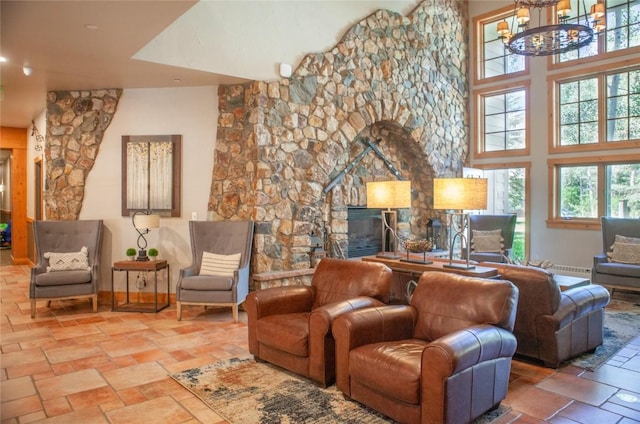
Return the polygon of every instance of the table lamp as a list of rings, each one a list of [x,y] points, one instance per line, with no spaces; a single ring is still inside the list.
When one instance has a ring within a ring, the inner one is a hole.
[[[366,186],[367,192],[367,208],[376,208],[387,209],[382,211],[382,252],[376,256],[393,259],[397,259],[401,256],[396,254],[397,250],[397,212],[390,209],[407,208],[411,207],[411,181],[382,181],[380,182],[367,182]],[[387,251],[387,240],[389,240],[389,248],[393,247],[393,250]]]
[[[137,210],[132,216],[132,222],[134,227],[139,234],[137,242],[139,250],[136,259],[138,261],[150,261],[146,251],[147,243],[146,239],[144,238],[144,234],[148,234],[152,228],[159,228],[159,215],[153,214],[151,210]]]
[[[487,208],[487,179],[483,178],[436,178],[434,181],[434,209],[453,210],[481,210]],[[449,221],[449,264],[444,266],[448,268],[467,269],[473,269],[476,267],[469,264],[470,248],[470,237],[469,214],[461,212],[448,213]],[[453,264],[453,247],[457,238],[460,240],[461,248],[466,249],[466,264]]]

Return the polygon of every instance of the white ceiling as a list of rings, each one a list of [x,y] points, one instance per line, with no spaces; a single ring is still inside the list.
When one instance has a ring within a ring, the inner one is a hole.
[[[0,65],[0,125],[12,127],[28,127],[32,119],[45,109],[47,91],[110,88],[153,88],[183,86],[206,86],[236,83],[253,79],[277,78],[277,64],[281,62],[292,64],[295,68],[305,53],[327,50],[338,42],[346,29],[380,7],[406,14],[417,4],[417,0],[366,1],[362,0],[201,0],[105,0],[48,0],[44,1],[2,0],[0,4],[0,55],[9,60]],[[25,76],[22,69],[26,64],[33,69],[32,76]],[[98,29],[88,29],[86,25],[94,25]]]

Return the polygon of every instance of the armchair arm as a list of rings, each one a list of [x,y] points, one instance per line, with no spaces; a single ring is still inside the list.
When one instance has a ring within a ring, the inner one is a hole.
[[[195,276],[199,274],[199,270],[197,266],[195,264],[191,264],[190,266],[180,269],[179,278],[180,280],[187,277]]]
[[[247,298],[246,306],[248,314],[253,316],[256,320],[270,315],[295,313],[300,312],[310,312],[313,304],[313,289],[308,286],[284,286],[264,289],[253,292],[251,292]]]
[[[502,357],[511,357],[515,354],[517,343],[514,335],[510,331],[491,325],[483,324],[470,327],[450,334],[433,341],[426,348],[422,356],[423,379],[425,372],[438,374],[438,379],[429,381],[442,381],[442,379],[464,370],[485,361]]]
[[[412,338],[416,314],[415,309],[407,305],[399,305],[395,306],[384,306],[361,309],[337,316],[333,321],[332,330],[336,346],[336,385],[345,394],[350,395],[349,366],[349,354],[351,350],[359,346],[377,342],[386,341],[408,339]]]
[[[254,356],[259,356],[259,344],[257,338],[257,321],[262,318],[270,315],[285,314],[310,311],[313,303],[313,289],[308,286],[286,286],[265,289],[249,293],[245,301],[244,306],[247,313],[248,323],[248,342],[250,351]]]
[[[510,358],[515,354],[517,342],[515,336],[510,332],[504,329],[490,325],[484,324],[470,327],[450,334],[434,341],[427,346],[422,355],[421,367],[422,371],[421,378],[422,400],[423,408],[432,405],[444,405],[446,396],[445,387],[445,380],[450,377],[474,366],[487,361],[502,358]]]
[[[564,291],[562,294],[559,307],[553,315],[547,318],[551,321],[555,321],[555,324],[546,324],[553,326],[555,331],[563,327],[578,317],[585,315],[594,310],[603,308],[610,302],[610,296],[608,291],[604,287],[597,285],[591,284],[586,286],[578,287]],[[545,317],[541,317],[541,322],[548,319]]]
[[[601,263],[605,263],[609,261],[608,260],[606,253],[602,253],[595,255],[593,259],[594,261],[594,266]]]

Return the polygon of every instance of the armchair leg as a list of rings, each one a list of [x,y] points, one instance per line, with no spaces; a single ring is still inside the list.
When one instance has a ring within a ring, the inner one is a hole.
[[[239,305],[236,304],[232,305],[232,314],[234,323],[237,323],[238,321],[238,306]]]
[[[181,321],[182,317],[182,307],[181,302],[177,301],[176,303],[177,311],[177,321]]]
[[[31,299],[30,304],[31,302],[31,318],[33,319],[35,318],[36,308],[36,301],[35,299]]]
[[[97,313],[98,309],[98,299],[97,294],[93,296],[92,299],[93,312],[96,313]]]

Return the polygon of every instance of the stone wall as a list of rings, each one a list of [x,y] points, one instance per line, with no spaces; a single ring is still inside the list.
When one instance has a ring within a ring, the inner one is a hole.
[[[84,197],[84,188],[86,179],[95,162],[104,133],[111,122],[122,93],[122,89],[106,89],[104,90],[70,91],[53,91],[47,93],[47,110],[46,114],[47,126],[46,147],[44,151],[46,164],[46,174],[44,196],[46,220],[75,220],[79,217]]]
[[[468,153],[468,95],[467,72],[468,43],[466,7],[461,0],[425,0],[407,17],[385,10],[377,11],[352,27],[335,47],[327,52],[307,55],[291,77],[273,82],[261,82],[219,87],[219,119],[209,209],[213,220],[252,219],[256,221],[253,273],[308,268],[311,234],[326,231],[333,256],[347,245],[347,206],[366,206],[366,181],[397,179],[378,155],[370,153],[332,189],[325,193],[325,187],[365,148],[360,140],[369,137],[400,172],[400,178],[412,180],[413,202],[409,220],[412,234],[424,235],[427,219],[442,212],[432,210],[432,181],[434,177],[460,176]]]

